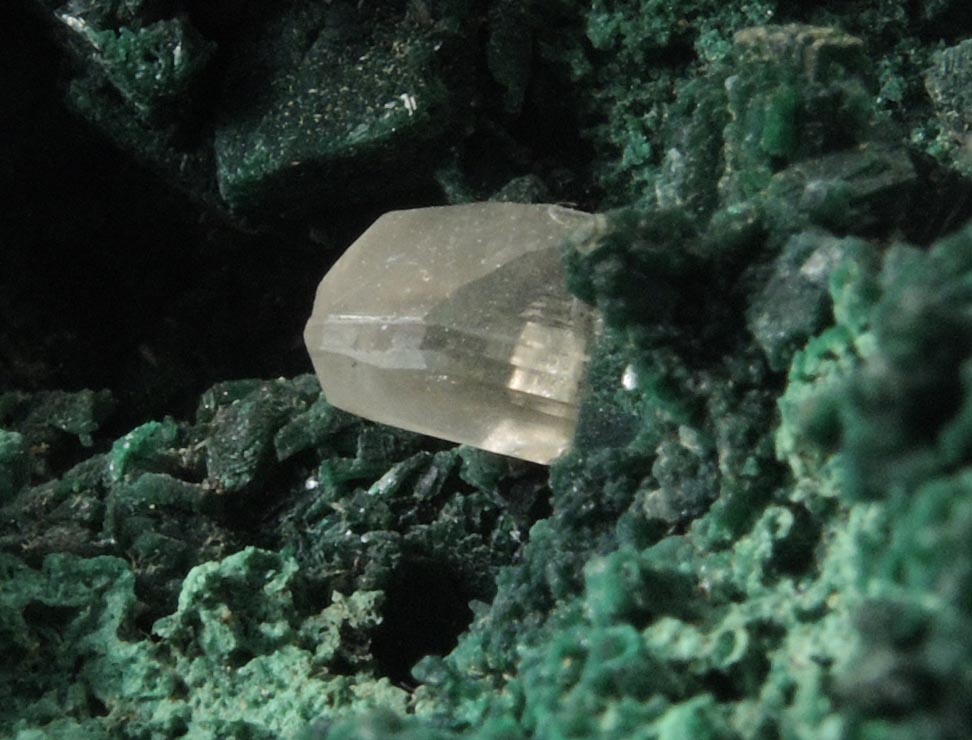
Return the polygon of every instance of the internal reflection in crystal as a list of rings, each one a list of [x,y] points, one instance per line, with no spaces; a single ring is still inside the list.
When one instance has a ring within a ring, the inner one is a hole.
[[[366,418],[546,464],[564,451],[573,437],[581,388],[596,322],[592,310],[566,292],[560,257],[561,244],[576,226],[588,224],[592,216],[555,206],[490,203],[395,212],[383,216],[351,246],[323,280],[304,337],[329,402]]]

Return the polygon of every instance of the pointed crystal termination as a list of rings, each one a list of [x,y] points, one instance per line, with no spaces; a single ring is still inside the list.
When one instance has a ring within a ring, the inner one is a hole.
[[[557,206],[484,203],[391,212],[380,217],[344,254],[322,280],[303,337],[329,403],[372,420],[546,465],[569,447],[576,428],[580,393],[597,324],[593,309],[567,293],[560,253],[563,242],[578,229],[591,228],[595,216]]]

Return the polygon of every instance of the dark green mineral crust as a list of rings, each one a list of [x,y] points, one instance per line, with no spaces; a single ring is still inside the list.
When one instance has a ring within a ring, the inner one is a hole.
[[[298,738],[302,740],[817,740],[962,740],[972,729],[972,59],[972,7],[965,0],[788,2],[784,0],[470,0],[222,2],[131,0],[13,0],[2,8],[0,180],[9,194],[0,228],[0,736],[15,738]],[[563,246],[570,290],[598,307],[605,323],[593,355],[575,448],[548,469],[362,421],[327,404],[299,341],[317,282],[342,249],[384,210],[486,199],[565,203],[602,214],[596,230]]]

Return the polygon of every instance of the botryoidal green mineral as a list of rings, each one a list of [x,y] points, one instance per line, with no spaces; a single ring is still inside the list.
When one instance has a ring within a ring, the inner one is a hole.
[[[534,80],[570,79],[594,156],[591,175],[605,192],[598,234],[563,246],[568,286],[604,316],[574,449],[547,469],[372,424],[330,407],[312,377],[221,382],[202,395],[194,419],[148,421],[114,438],[111,393],[0,393],[0,668],[0,733],[17,738],[187,737],[681,740],[685,738],[963,738],[972,724],[972,443],[972,228],[949,183],[961,183],[968,51],[955,34],[970,27],[964,4],[940,0],[909,13],[885,3],[820,4],[800,12],[772,2],[672,4],[645,0],[591,6],[490,4],[483,65],[507,115],[537,103]],[[220,123],[216,142],[221,185],[234,208],[270,206],[305,176],[326,189],[328,164],[346,158],[352,172],[383,161],[399,136],[420,145],[424,94],[375,111],[340,108],[346,139],[307,141],[306,125],[287,119],[289,85],[301,84],[299,112],[313,114],[343,100],[310,85],[373,76],[373,58],[358,69],[317,69],[356,18],[349,7],[295,5],[259,32],[285,50],[288,28],[300,30],[307,56],[274,56],[252,115]],[[74,2],[72,12],[121,45],[97,78],[148,120],[209,65],[205,44],[193,46],[201,69],[175,68],[157,84],[131,82],[122,51],[156,27],[123,17],[140,3],[115,4],[112,21]],[[433,25],[406,44],[391,21],[376,30],[376,49],[401,49],[401,80],[427,82],[432,101],[458,79],[435,66],[436,20],[452,19],[451,40],[464,32],[462,8],[412,7],[409,23]],[[291,179],[286,162],[295,152],[316,162]],[[281,131],[288,135],[264,151],[259,142]]]

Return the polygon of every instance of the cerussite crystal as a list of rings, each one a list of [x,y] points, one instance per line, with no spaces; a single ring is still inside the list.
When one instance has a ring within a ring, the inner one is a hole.
[[[594,216],[557,206],[504,203],[484,203],[391,212],[379,218],[341,257],[320,283],[304,339],[329,403],[375,421],[541,463],[549,463],[569,446],[576,427],[580,390],[597,319],[591,309],[566,291],[559,251],[565,239],[577,229],[591,226]]]

